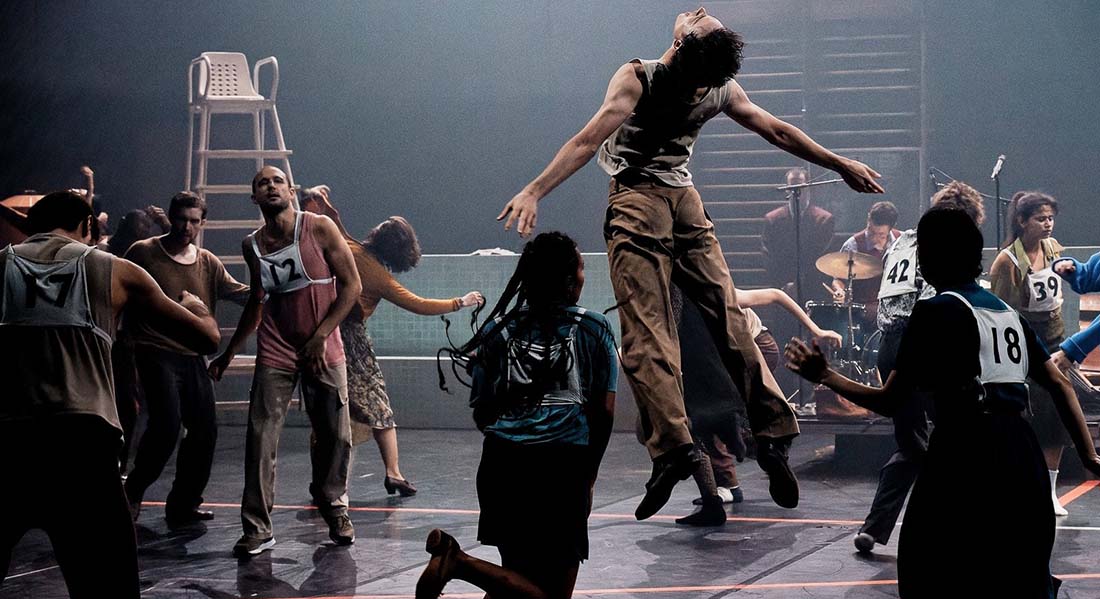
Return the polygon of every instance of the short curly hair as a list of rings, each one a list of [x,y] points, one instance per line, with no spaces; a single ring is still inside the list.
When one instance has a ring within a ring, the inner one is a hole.
[[[670,69],[692,84],[701,87],[720,87],[737,75],[742,65],[744,41],[738,33],[723,27],[700,36],[693,32],[686,35],[680,40],[681,44],[671,59]]]
[[[421,257],[421,248],[414,229],[407,220],[399,216],[392,216],[371,230],[361,244],[364,248],[383,264],[387,269],[394,273],[406,272],[419,264]]]
[[[898,212],[896,207],[892,202],[886,201],[880,201],[873,204],[868,213],[868,222],[876,226],[888,225],[893,228],[896,224],[898,219]]]
[[[982,199],[979,193],[972,187],[960,181],[951,181],[931,197],[931,209],[937,210],[942,209],[951,209],[964,211],[979,228],[984,221],[985,215]]]

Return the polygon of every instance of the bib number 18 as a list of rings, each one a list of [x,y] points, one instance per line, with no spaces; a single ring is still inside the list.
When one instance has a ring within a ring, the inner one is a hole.
[[[1022,351],[1020,333],[1013,328],[1005,328],[1002,335],[998,335],[998,328],[992,326],[993,353],[994,361],[999,364],[1003,363],[1001,355],[1001,338],[1003,335],[1003,340],[1006,346],[1005,351],[1009,360],[1015,364],[1020,364],[1022,359]]]

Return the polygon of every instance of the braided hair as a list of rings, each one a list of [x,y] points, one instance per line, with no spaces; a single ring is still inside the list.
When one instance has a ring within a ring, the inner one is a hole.
[[[471,328],[475,334],[460,347],[451,342],[436,354],[440,388],[448,392],[441,359],[445,354],[452,359],[452,373],[461,384],[473,388],[474,367],[479,367],[484,375],[493,378],[507,377],[501,370],[501,353],[522,356],[531,367],[531,385],[512,385],[497,389],[492,398],[471,398],[475,421],[482,428],[506,412],[537,406],[547,389],[573,368],[572,356],[569,351],[552,357],[533,357],[525,340],[535,335],[554,344],[566,344],[560,329],[565,325],[580,325],[597,335],[612,334],[604,322],[565,309],[575,304],[582,283],[577,276],[583,264],[575,240],[560,232],[548,232],[539,235],[525,245],[516,268],[505,289],[483,325],[477,324],[478,310],[472,317]],[[499,333],[507,327],[512,329],[501,347]]]

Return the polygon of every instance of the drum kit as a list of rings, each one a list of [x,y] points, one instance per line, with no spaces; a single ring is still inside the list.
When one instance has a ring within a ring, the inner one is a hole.
[[[822,302],[810,301],[806,303],[807,313],[820,326],[838,333],[845,339],[841,348],[829,348],[825,350],[831,366],[840,373],[855,381],[874,386],[881,385],[876,366],[880,334],[877,330],[869,331],[874,323],[869,323],[867,306],[852,301],[853,281],[876,278],[882,274],[882,263],[873,256],[852,250],[827,253],[815,261],[816,268],[824,274],[845,282],[844,299],[838,302]]]

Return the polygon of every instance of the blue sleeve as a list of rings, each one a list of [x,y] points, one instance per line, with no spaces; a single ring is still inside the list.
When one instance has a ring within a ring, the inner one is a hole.
[[[1098,346],[1100,346],[1100,317],[1096,317],[1089,326],[1067,339],[1060,345],[1060,349],[1071,359],[1077,363],[1082,362],[1089,353]]]
[[[1100,253],[1096,253],[1090,257],[1086,263],[1082,263],[1075,259],[1071,258],[1061,258],[1054,262],[1059,262],[1065,260],[1072,261],[1076,268],[1075,272],[1068,280],[1072,289],[1079,294],[1092,293],[1100,290]]]
[[[591,393],[608,392],[616,392],[618,377],[618,356],[616,343],[608,322],[602,314],[589,312],[585,316],[593,322],[581,327],[591,333],[589,348],[591,365],[589,370],[591,379],[585,383]]]

